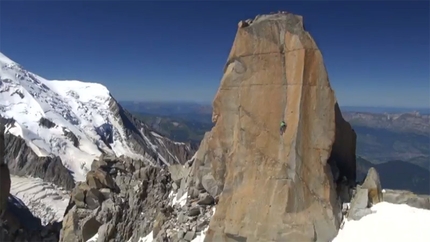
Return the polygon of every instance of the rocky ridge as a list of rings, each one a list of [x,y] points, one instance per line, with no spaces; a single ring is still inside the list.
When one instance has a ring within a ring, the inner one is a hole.
[[[78,183],[71,193],[71,200],[63,221],[63,227],[61,232],[60,241],[86,241],[97,235],[97,241],[137,241],[142,237],[151,233],[156,241],[190,241],[203,232],[211,217],[215,199],[202,189],[198,193],[197,199],[187,199],[187,180],[192,159],[185,166],[179,165],[171,166],[167,169],[136,163],[129,163],[113,157],[102,157],[104,158],[93,163],[92,170],[88,173],[86,182]]]
[[[354,112],[344,112],[343,115],[345,119],[354,124],[369,127],[390,130],[397,132],[405,132],[428,136],[430,129],[430,115],[426,114],[421,114],[417,112],[405,113],[382,113],[384,114],[378,113]]]
[[[36,154],[32,146],[24,139],[6,131],[4,135],[6,148],[4,158],[10,170],[11,174],[21,176],[29,176],[41,178],[45,181],[50,182],[65,189],[70,190],[75,186],[74,178],[71,172],[64,165],[60,157],[52,155],[42,156]],[[159,147],[156,154],[152,149],[139,151],[147,157],[141,161],[150,164],[161,166],[165,166],[168,164],[180,164],[188,159],[192,156],[194,151],[191,146],[183,143],[179,143],[153,133],[149,128],[143,126],[144,124],[130,115],[128,118],[133,120],[134,124],[139,124],[141,132],[152,133],[149,137],[153,137],[151,144]],[[15,120],[0,117],[0,125],[9,128],[16,126]],[[49,125],[51,123],[45,119],[43,123]],[[68,134],[77,139],[72,132]],[[123,156],[122,159],[133,160]],[[128,133],[132,138],[134,133]],[[140,145],[135,145],[137,150]],[[170,157],[168,158],[159,158],[161,157]],[[142,139],[142,136],[137,136]],[[123,112],[127,112],[125,109]]]

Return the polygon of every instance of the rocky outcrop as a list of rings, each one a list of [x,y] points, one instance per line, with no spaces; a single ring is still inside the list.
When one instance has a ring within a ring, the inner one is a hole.
[[[93,170],[88,173],[86,182],[80,183],[73,189],[70,203],[64,218],[60,241],[79,241],[90,238],[98,233],[100,241],[127,241],[134,234],[136,236],[148,234],[151,230],[158,214],[166,210],[168,203],[168,196],[171,188],[170,177],[168,173],[161,168],[150,166],[144,166],[140,161],[133,161],[134,164],[125,165],[123,160],[106,157],[107,161],[103,162],[99,160],[95,161],[93,166]]]
[[[62,241],[77,241],[86,240],[98,232],[104,241],[126,241],[133,235],[139,237],[153,231],[155,221],[161,237],[166,236],[167,227],[163,227],[166,221],[162,217],[169,218],[173,215],[167,215],[171,185],[170,176],[167,171],[160,167],[172,164],[183,164],[193,153],[193,149],[187,144],[172,141],[153,132],[118,105],[118,110],[112,110],[118,117],[120,125],[124,125],[126,134],[131,138],[125,142],[131,142],[136,152],[144,155],[145,159],[141,160],[134,160],[127,157],[112,157],[104,153],[93,163],[92,168],[87,174],[86,182],[75,184],[73,177],[68,169],[64,167],[60,158],[48,155],[41,152],[37,154],[38,150],[31,141],[23,139],[8,132],[4,134],[6,149],[4,157],[7,164],[0,168],[0,172],[9,171],[14,175],[36,177],[72,191],[70,201],[63,220]],[[51,231],[41,225],[39,219],[38,226],[33,226],[38,232],[21,233],[22,228],[26,228],[21,221],[8,213],[8,221],[15,221],[13,228],[5,226],[5,241],[14,241],[23,238],[35,241],[45,241],[47,235],[54,241],[58,241],[59,235],[59,229]],[[105,127],[98,130],[105,143],[112,143],[114,135],[110,129]],[[1,188],[5,195],[0,197],[0,202],[7,201],[10,187],[10,181],[1,183]],[[79,138],[67,129],[63,128],[64,135],[72,141],[75,147],[79,147]],[[13,127],[16,122],[12,119],[4,119],[0,117],[0,127]],[[53,124],[46,119],[41,119],[39,125],[51,129]],[[193,236],[197,235],[199,231],[193,230]],[[51,237],[52,231],[57,236]],[[207,224],[210,215],[207,215]],[[3,180],[7,175],[2,175]],[[43,235],[39,231],[45,231]]]
[[[425,195],[415,194],[409,191],[402,190],[398,190],[384,189],[382,195],[383,201],[396,204],[406,204],[412,207],[420,208],[425,209],[429,209],[430,211],[430,197],[429,195]]]
[[[363,183],[359,188],[363,189],[367,189],[368,193],[369,202],[372,204],[376,204],[377,203],[382,202],[383,199],[381,182],[377,170],[373,167],[371,167],[368,171],[367,175]]]
[[[367,175],[362,184],[358,184],[354,189],[354,194],[349,207],[346,217],[353,220],[358,220],[367,215],[372,213],[371,207],[374,205],[383,201],[383,198],[381,184],[378,173],[374,167],[372,167],[368,170]]]
[[[188,183],[193,178],[190,174],[192,159],[184,165],[172,165],[167,169],[151,166],[146,166],[139,161],[126,161],[120,158],[103,156],[103,159],[95,160],[85,182],[79,182],[72,192],[70,202],[65,214],[60,238],[61,242],[86,240],[98,234],[98,241],[128,241],[135,242],[146,236],[152,236],[157,241],[187,242],[204,233],[213,214],[216,201],[208,192],[201,188],[192,196],[188,196]]]
[[[205,241],[328,241],[335,237],[341,221],[341,202],[337,187],[342,184],[351,185],[355,184],[355,142],[356,136],[350,125],[344,121],[339,110],[334,93],[330,86],[322,55],[311,35],[304,30],[302,17],[291,14],[279,13],[258,16],[253,20],[240,23],[224,72],[219,89],[213,102],[213,119],[215,126],[205,137],[197,153],[193,169],[194,183],[189,192],[202,187],[214,197],[219,196],[219,202],[209,227]],[[287,122],[287,128],[283,135],[279,135],[279,124],[282,119]]]
[[[25,140],[8,132],[4,133],[5,148],[4,159],[8,166],[11,174],[21,176],[31,176],[40,178],[47,182],[50,182],[65,189],[70,190],[74,187],[74,180],[72,175],[68,169],[63,164],[60,158],[55,156],[40,156],[34,152],[34,150],[29,146]],[[6,125],[8,127],[13,127],[16,122],[12,119],[7,119],[0,117],[0,125],[4,130]]]
[[[41,119],[40,117],[39,124],[39,125],[44,127],[49,128],[47,129],[53,128],[57,125],[56,124],[50,120],[46,118],[42,117]]]

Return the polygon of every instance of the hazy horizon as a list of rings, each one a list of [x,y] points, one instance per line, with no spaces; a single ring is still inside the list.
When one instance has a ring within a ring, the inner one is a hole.
[[[342,111],[365,112],[374,112],[378,113],[385,112],[411,112],[415,111],[419,112],[423,114],[430,114],[430,107],[406,107],[384,106],[351,106],[338,104]],[[141,101],[131,100],[117,100],[121,103],[131,103],[150,104],[181,105],[185,105],[189,104],[205,106],[212,106],[212,102],[202,102],[197,101],[177,100],[176,101],[170,100],[159,100],[161,101],[153,100],[146,100]]]

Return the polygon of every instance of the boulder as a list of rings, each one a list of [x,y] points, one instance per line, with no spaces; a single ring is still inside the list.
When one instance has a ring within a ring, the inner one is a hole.
[[[202,182],[201,180],[202,185],[207,192],[214,197],[219,195],[221,193],[222,189],[222,184],[220,184],[210,173],[208,174],[207,174],[202,177]]]
[[[367,175],[362,185],[361,184],[361,188],[369,190],[368,191],[369,201],[371,204],[375,204],[383,201],[382,190],[381,184],[378,172],[377,171],[374,167],[371,167],[368,171]]]
[[[167,218],[163,213],[159,212],[157,216],[156,217],[154,224],[153,230],[153,234],[154,238],[158,235],[161,229]]]
[[[98,221],[105,224],[106,223],[113,218],[114,214],[118,212],[119,211],[119,207],[115,205],[114,201],[111,199],[107,199],[107,200],[103,202],[100,210],[98,210],[97,217],[96,217]]]
[[[110,238],[114,237],[115,229],[115,225],[112,223],[114,222],[109,222],[100,226],[98,232],[98,241],[109,241]]]
[[[103,201],[105,198],[103,194],[98,190],[94,188],[92,188],[88,191],[87,192],[85,198],[85,202],[89,209],[95,209],[100,206]]]
[[[99,158],[94,160],[91,165],[91,170],[94,171],[98,169],[96,168],[100,168],[103,170],[109,170],[109,168],[113,166],[117,163],[120,163],[120,159],[118,157],[110,155],[105,154],[101,154]]]
[[[94,171],[98,169],[99,168],[103,168],[108,166],[107,162],[104,160],[100,158],[99,159],[95,159],[92,163],[91,166],[91,170]]]
[[[111,176],[105,171],[100,168],[98,168],[94,171],[89,171],[86,176],[86,181],[90,188],[94,188],[98,189],[105,188],[109,188],[113,190],[117,190],[117,187],[115,182]]]
[[[170,165],[168,168],[169,172],[171,176],[171,179],[175,182],[176,182],[187,177],[189,172],[189,168],[182,165]]]
[[[254,20],[242,22],[239,27],[225,67],[219,89],[214,99],[212,120],[215,124],[211,131],[206,134],[196,155],[192,171],[195,190],[201,184],[209,194],[219,198],[215,215],[211,220],[205,241],[331,241],[336,235],[342,219],[340,198],[337,192],[335,177],[345,179],[348,184],[355,184],[355,154],[356,134],[342,116],[333,91],[330,85],[321,52],[312,37],[303,27],[303,17],[284,12],[275,14],[259,15]],[[284,134],[279,133],[279,125],[282,120],[286,121],[287,127]],[[329,158],[334,163],[336,174],[332,174],[332,168],[328,163]]]
[[[186,233],[184,237],[184,240],[187,241],[192,241],[195,236],[196,232],[194,231],[190,231]]]
[[[79,208],[83,208],[87,205],[84,204],[86,203],[85,199],[87,191],[91,189],[90,188],[85,182],[79,182],[76,186],[72,191],[71,196],[71,201]]]
[[[78,215],[78,212],[76,211],[76,207],[73,207],[65,216],[62,223],[62,228],[60,234],[60,242],[70,242],[81,241],[80,237],[79,236],[76,232],[80,230],[79,221],[82,217]]]
[[[358,220],[372,212],[369,208],[370,207],[368,195],[368,189],[360,188],[358,188],[352,200],[351,201],[350,208],[347,214],[347,218],[354,220]]]
[[[97,221],[94,217],[92,217],[83,222],[82,229],[82,235],[83,241],[86,241],[94,236],[98,231],[101,225],[101,223]]]
[[[99,190],[104,197],[103,201],[104,200],[111,198],[111,190],[108,188],[103,188],[99,189]]]
[[[199,195],[199,202],[198,200],[197,204],[202,205],[213,205],[215,201],[213,197],[209,194],[205,193],[203,193]]]
[[[200,207],[196,206],[192,207],[191,207],[188,212],[188,216],[195,217],[193,216],[197,216],[199,215],[201,211],[200,212]]]

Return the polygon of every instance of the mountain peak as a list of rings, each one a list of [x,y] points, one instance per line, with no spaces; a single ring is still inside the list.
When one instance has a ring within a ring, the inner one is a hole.
[[[213,195],[220,197],[215,214],[210,224],[206,241],[220,241],[233,235],[240,240],[307,241],[329,241],[335,236],[340,224],[341,212],[335,182],[345,178],[349,184],[355,184],[355,148],[356,136],[350,125],[342,118],[334,93],[331,88],[322,55],[311,35],[304,30],[301,16],[284,13],[257,16],[253,21],[240,24],[235,37],[218,91],[213,102],[213,119],[215,125],[209,134],[205,136],[197,153],[194,165],[196,169],[197,187],[203,187]],[[281,121],[285,121],[286,126],[280,126]]]
[[[18,65],[17,63],[12,60],[2,53],[0,51],[0,66],[11,65]]]
[[[263,22],[268,21],[279,21],[287,23],[288,21],[290,27],[296,27],[300,28],[297,30],[303,29],[303,17],[299,15],[294,14],[284,11],[277,11],[279,12],[274,12],[267,14],[258,15],[253,19],[241,20],[238,24],[239,28],[243,28],[246,27]]]
[[[166,165],[185,162],[190,154],[190,147],[183,143],[176,143],[151,131],[145,124],[135,118],[118,104],[104,85],[97,83],[90,83],[74,80],[48,80],[24,69],[5,55],[0,54],[0,117],[14,120],[7,125],[7,132],[25,140],[28,146],[40,157],[49,156],[59,156],[67,169],[72,171],[76,180],[84,180],[86,172],[90,169],[92,161],[104,153],[143,161],[147,163]],[[184,150],[185,157],[177,156],[170,152],[170,148]]]

